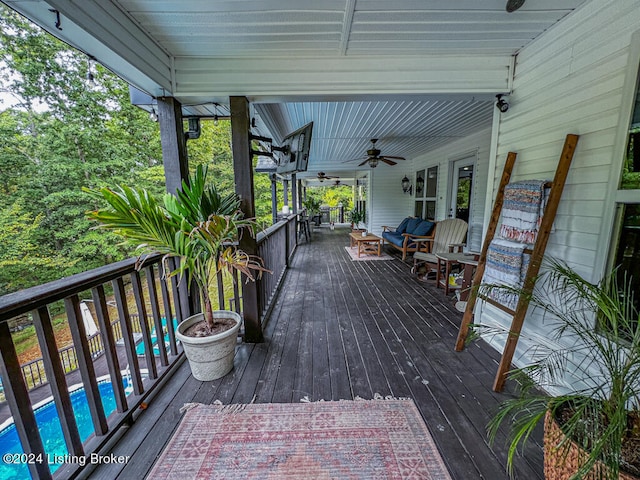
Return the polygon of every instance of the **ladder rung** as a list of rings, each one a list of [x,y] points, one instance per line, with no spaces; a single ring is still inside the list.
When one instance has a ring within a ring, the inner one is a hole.
[[[478,293],[478,298],[480,298],[487,303],[488,303],[511,315],[515,315],[515,310],[513,310],[503,305],[497,301],[485,295],[479,294]]]

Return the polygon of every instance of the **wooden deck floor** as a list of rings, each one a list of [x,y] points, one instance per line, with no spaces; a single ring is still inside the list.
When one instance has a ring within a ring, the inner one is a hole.
[[[348,244],[347,229],[315,229],[312,241],[299,247],[265,332],[266,341],[261,344],[242,344],[237,351],[234,370],[224,378],[213,382],[199,382],[192,378],[186,361],[109,451],[118,455],[132,455],[127,465],[103,465],[89,474],[90,479],[143,479],[181,420],[180,407],[187,402],[213,403],[216,399],[226,404],[256,402],[297,402],[305,396],[314,401],[373,397],[375,393],[414,399],[454,479],[507,479],[504,436],[492,448],[488,446],[485,427],[498,403],[509,396],[510,384],[502,395],[490,390],[500,355],[481,342],[470,346],[464,352],[456,353],[453,348],[461,315],[441,291],[417,281],[409,274],[409,266],[398,260],[353,262],[343,248]],[[536,432],[535,441],[517,461],[515,479],[542,479],[541,432]]]

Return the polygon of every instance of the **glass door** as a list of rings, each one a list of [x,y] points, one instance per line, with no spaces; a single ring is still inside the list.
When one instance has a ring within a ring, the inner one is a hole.
[[[473,176],[475,157],[471,157],[453,162],[453,174],[452,178],[449,216],[451,218],[459,218],[464,220],[469,224],[470,215],[472,204],[473,180]]]

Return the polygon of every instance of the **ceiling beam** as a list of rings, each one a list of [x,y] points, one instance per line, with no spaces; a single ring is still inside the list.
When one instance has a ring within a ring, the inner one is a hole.
[[[342,56],[346,55],[348,45],[352,26],[356,3],[356,0],[346,0],[345,11],[343,22],[343,26],[341,34],[341,38],[340,42],[339,53]]]
[[[304,58],[278,57],[231,58],[175,57],[177,91],[173,94],[178,97],[190,97],[204,95],[247,95],[254,101],[284,100],[302,96],[433,94],[457,93],[462,94],[491,94],[508,91],[510,69],[512,60],[510,56],[454,55],[421,56],[349,57],[326,57]]]

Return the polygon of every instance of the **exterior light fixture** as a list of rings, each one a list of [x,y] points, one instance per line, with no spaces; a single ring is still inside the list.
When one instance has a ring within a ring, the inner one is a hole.
[[[406,194],[411,194],[412,192],[412,188],[411,183],[408,177],[405,175],[401,182],[403,192]]]
[[[423,190],[425,182],[424,178],[421,176],[419,174],[416,180],[416,192],[417,194],[421,194]]]
[[[214,103],[214,113],[213,122],[216,127],[219,123],[219,117],[217,111],[218,104],[216,103]]]
[[[149,118],[152,122],[156,122],[158,121],[158,117],[157,112],[156,112],[154,107],[153,106],[151,110],[149,113]]]
[[[504,113],[508,111],[509,107],[509,103],[501,97],[505,96],[503,94],[499,94],[495,96],[497,97],[496,108],[502,113]]]
[[[509,14],[517,10],[522,7],[522,6],[525,2],[525,0],[507,0],[506,6],[506,10]]]

